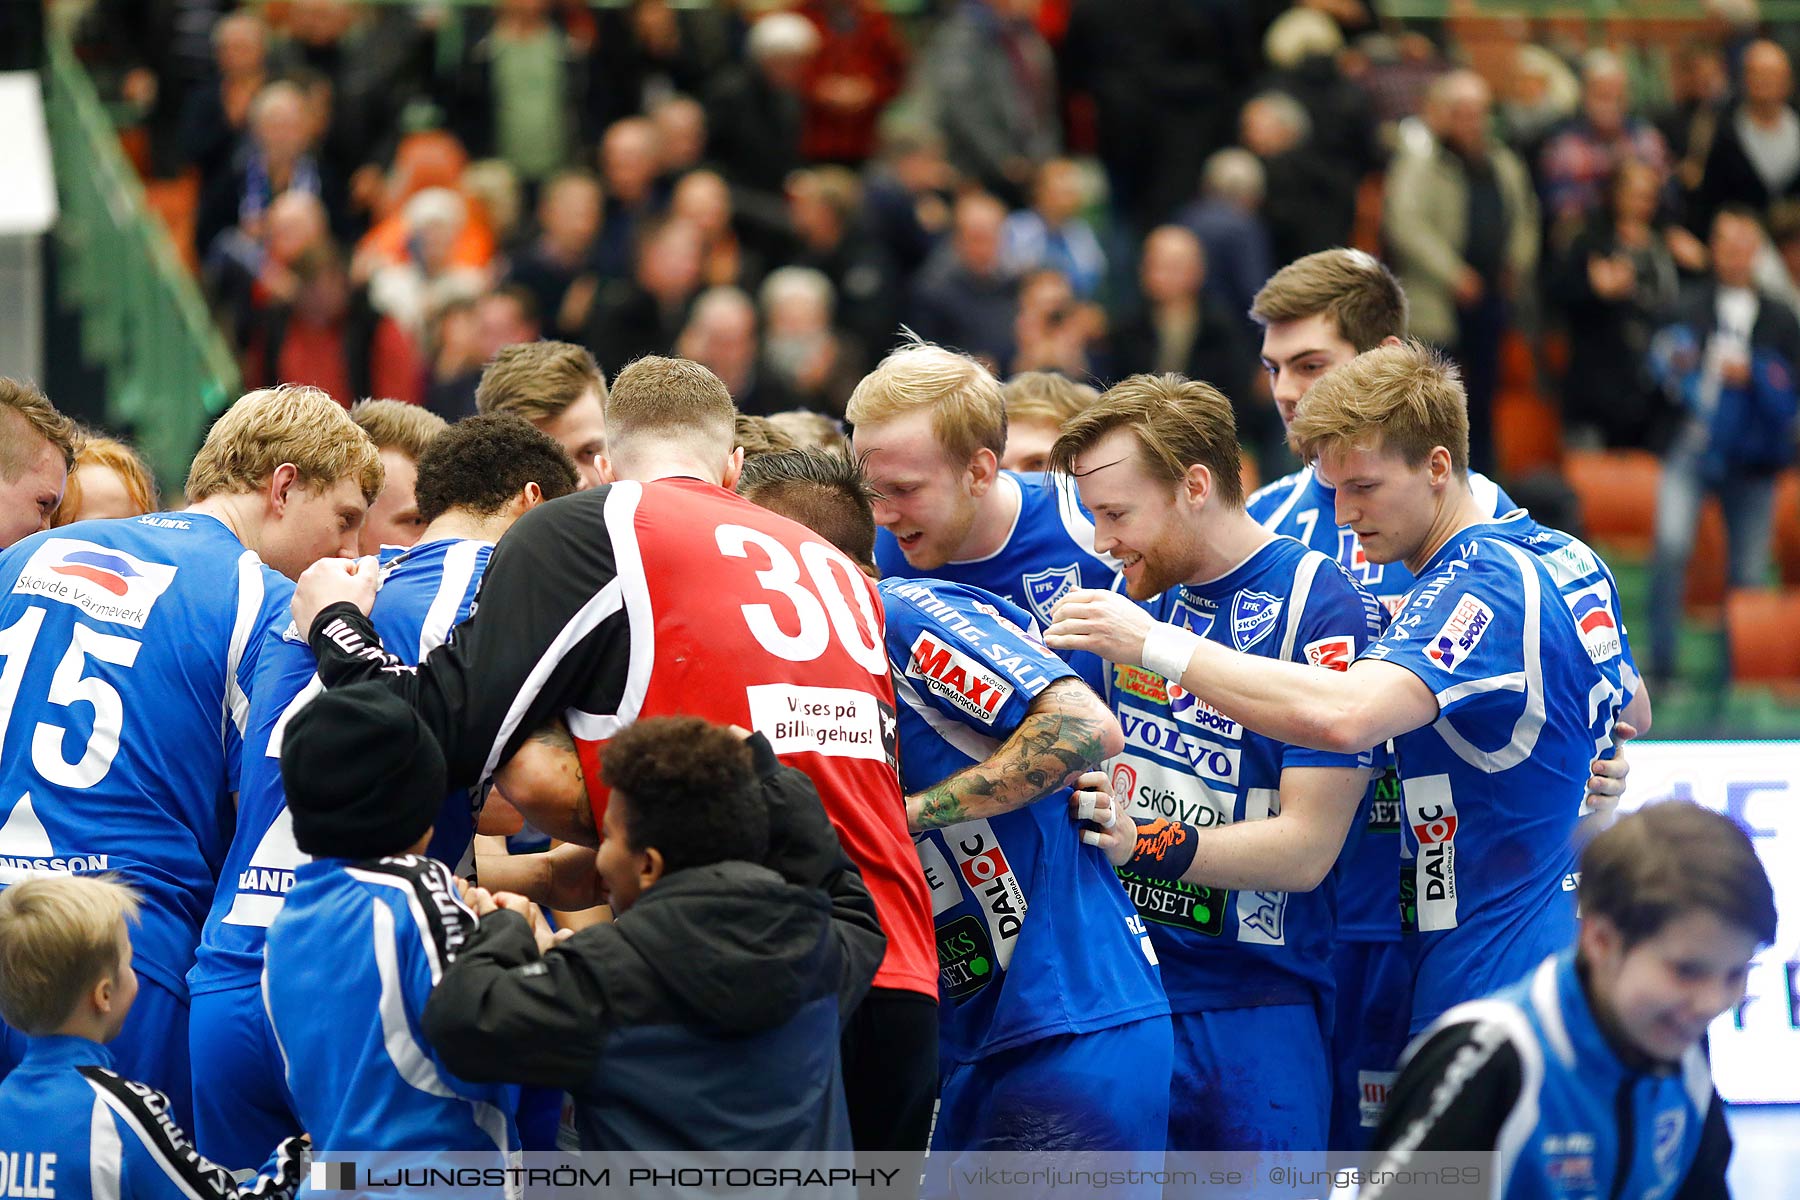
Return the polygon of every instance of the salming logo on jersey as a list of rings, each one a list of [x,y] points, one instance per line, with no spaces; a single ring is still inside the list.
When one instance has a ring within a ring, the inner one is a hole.
[[[912,645],[906,669],[907,676],[921,680],[929,690],[947,699],[959,709],[988,725],[992,725],[1000,708],[1013,695],[1013,687],[1005,678],[928,632],[921,632]]]
[[[14,582],[13,592],[69,604],[97,620],[142,629],[155,605],[177,576],[177,567],[145,560],[124,552],[78,539],[48,537],[34,552]]]
[[[1456,837],[1458,816],[1451,790],[1449,775],[1445,774],[1402,780],[1407,819],[1419,844],[1414,866],[1415,884],[1414,902],[1418,929],[1422,932],[1447,930],[1457,927]]]
[[[20,798],[0,830],[0,885],[13,884],[35,876],[107,871],[110,856],[61,852],[55,847],[35,812],[31,796],[27,793]]]

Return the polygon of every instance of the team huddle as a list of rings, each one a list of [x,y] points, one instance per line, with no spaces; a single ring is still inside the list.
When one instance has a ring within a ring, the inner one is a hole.
[[[1775,925],[1767,881],[1741,831],[1692,805],[1659,804],[1607,827],[1650,709],[1606,563],[1468,469],[1468,412],[1455,367],[1406,337],[1406,297],[1370,255],[1327,250],[1277,272],[1255,300],[1274,400],[1305,468],[1245,496],[1232,401],[1204,381],[1139,374],[1050,419],[1039,471],[1003,469],[1020,451],[1001,384],[977,361],[924,343],[900,347],[856,386],[846,414],[854,454],[749,446],[725,385],[691,361],[645,357],[606,383],[548,343],[502,353],[482,391],[553,367],[572,382],[562,402],[492,407],[435,435],[408,464],[418,540],[355,559],[366,514],[396,502],[390,454],[321,392],[283,387],[245,396],[216,423],[189,472],[186,509],[47,530],[0,552],[0,1107],[0,1152],[56,1158],[60,1196],[288,1194],[302,1186],[300,1133],[325,1150],[984,1150],[1239,1151],[1500,1149],[1507,1195],[1577,1195],[1562,1146],[1586,1144],[1587,1183],[1623,1196],[1722,1196],[1729,1143],[1700,1038]]]

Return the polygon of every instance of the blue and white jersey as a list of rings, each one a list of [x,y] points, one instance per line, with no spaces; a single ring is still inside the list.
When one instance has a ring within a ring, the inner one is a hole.
[[[433,859],[409,855],[354,862],[342,859],[309,860],[296,867],[296,882],[268,933],[261,988],[296,1110],[317,1152],[352,1150],[492,1151],[506,1155],[519,1148],[515,1122],[518,1087],[464,1082],[447,1069],[423,1037],[421,1020],[429,995],[477,922],[458,894],[449,868]]]
[[[1436,696],[1441,716],[1434,722],[1393,739],[1404,801],[1402,908],[1417,928],[1413,1033],[1455,1003],[1497,990],[1570,942],[1574,932],[1576,851],[1573,838],[1597,744],[1610,728],[1610,709],[1621,690],[1616,668],[1594,663],[1546,565],[1490,523],[1462,529],[1428,562],[1404,607],[1365,658],[1397,664],[1416,674]]]
[[[1353,941],[1397,941],[1400,937],[1400,905],[1395,880],[1401,858],[1399,785],[1391,763],[1372,783],[1369,798],[1352,829],[1335,870],[1338,892],[1338,937]],[[1376,595],[1388,615],[1396,611],[1416,580],[1402,563],[1377,564],[1368,561],[1353,531],[1335,521],[1335,490],[1320,482],[1309,466],[1266,485],[1250,496],[1245,505],[1251,517],[1273,532],[1293,537],[1310,547],[1336,559],[1357,583]],[[1500,518],[1516,509],[1513,500],[1489,478],[1471,471],[1467,481],[1480,511]]]
[[[1574,618],[1589,659],[1611,679],[1615,671],[1620,690],[1604,730],[1596,729],[1597,740],[1608,732],[1619,711],[1628,705],[1641,687],[1641,679],[1636,669],[1614,576],[1602,559],[1585,543],[1564,532],[1540,524],[1520,509],[1491,524],[1493,531],[1536,555],[1549,573]]]
[[[41,874],[115,872],[144,895],[141,925],[134,936],[138,970],[177,997],[186,996],[185,979],[233,828],[231,802],[257,661],[266,631],[286,625],[292,587],[213,516],[163,512],[134,518],[85,522],[26,538],[0,555],[0,886]]]
[[[1003,547],[985,558],[947,563],[929,572],[932,577],[993,593],[1034,615],[1037,624],[1050,625],[1054,606],[1067,595],[1080,588],[1109,589],[1116,575],[1116,562],[1095,552],[1095,532],[1091,517],[1081,506],[1071,479],[1061,474],[1000,471],[994,485],[997,490],[1012,489],[1018,496],[1017,517]],[[883,579],[924,578],[925,572],[910,566],[892,533],[885,528],[877,530],[876,561]],[[1099,692],[1104,690],[1105,666],[1097,656],[1080,652],[1068,660],[1075,672]]]
[[[1155,836],[1155,820],[1180,821],[1204,829],[1277,815],[1284,769],[1372,767],[1379,751],[1345,755],[1289,745],[1244,728],[1176,684],[1147,670],[1121,664],[1114,667],[1111,701],[1125,732],[1126,749],[1111,765],[1114,795],[1128,803],[1142,835]],[[1329,955],[1334,923],[1333,882],[1303,894],[1230,890],[1146,879],[1121,871],[1127,891],[1150,926],[1172,1009],[1179,1013],[1231,1007],[1325,1002],[1332,987]],[[1289,538],[1276,537],[1218,580],[1174,588],[1144,605],[1154,617],[1246,654],[1343,670],[1380,634],[1380,605],[1333,560]]]
[[[168,1098],[152,1088],[117,1075],[109,1047],[80,1037],[51,1035],[31,1039],[21,1065],[0,1084],[0,1195],[43,1200],[290,1200],[301,1185],[306,1148],[297,1136],[275,1147],[263,1174],[240,1185],[228,1170],[202,1157],[172,1117]]]
[[[1082,844],[1068,814],[1066,788],[1017,811],[916,834],[917,847],[931,891],[940,965],[940,1058],[945,1063],[965,1062],[1050,1036],[1089,1032],[1168,1013],[1150,941],[1102,851]],[[886,643],[896,687],[902,786],[914,793],[989,757],[1024,720],[1035,698],[1051,683],[1077,676],[1036,638],[1031,616],[1001,598],[965,586],[934,580],[888,580],[879,585],[887,616]]]
[[[320,689],[313,654],[290,622],[283,633],[269,632],[255,680],[239,794],[238,823],[205,924],[189,985],[195,993],[254,984],[262,971],[264,934],[275,918],[305,856],[296,846],[280,773],[282,735],[293,714]],[[446,639],[451,629],[468,615],[494,544],[476,540],[438,539],[409,548],[382,548],[382,582],[371,616],[386,646],[415,662]],[[467,788],[448,795],[436,821],[428,854],[457,867],[473,844],[475,801]]]

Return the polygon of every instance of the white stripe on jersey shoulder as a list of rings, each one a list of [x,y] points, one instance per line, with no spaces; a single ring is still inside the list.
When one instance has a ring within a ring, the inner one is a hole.
[[[1575,1069],[1575,1052],[1563,1014],[1558,973],[1558,957],[1552,956],[1541,962],[1534,972],[1529,987],[1529,998],[1544,1032],[1545,1039],[1565,1069]]]
[[[1057,472],[1047,474],[1055,495],[1058,512],[1066,534],[1076,546],[1098,559],[1110,570],[1117,571],[1119,567],[1118,561],[1110,554],[1099,552],[1096,544],[1097,534],[1092,519],[1081,509],[1076,485],[1071,476]]]
[[[897,700],[917,715],[936,733],[954,748],[978,763],[986,761],[1001,744],[999,740],[982,734],[970,727],[945,716],[935,708],[921,695],[903,670],[894,670],[893,675]]]
[[[1280,654],[1281,661],[1292,661],[1299,631],[1300,617],[1306,608],[1317,573],[1325,563],[1332,561],[1320,552],[1308,549],[1297,566],[1287,604]]]
[[[262,573],[264,568],[260,559],[253,551],[245,550],[237,559],[237,603],[226,665],[224,719],[235,725],[240,738],[245,734],[250,700],[238,681],[238,672],[251,634],[255,628],[264,602],[265,586]]]
[[[112,1111],[96,1088],[89,1124],[89,1167],[91,1200],[120,1200],[123,1159],[123,1148]]]
[[[530,707],[555,669],[575,645],[625,606],[621,580],[616,576],[576,611],[533,666],[508,710],[485,760],[481,775],[483,780],[490,778],[498,768],[500,756]],[[650,639],[650,631],[634,622],[632,648],[635,673],[638,638]],[[606,503],[610,523],[613,500],[622,488],[638,486],[622,483],[613,485],[613,492]]]
[[[407,1084],[420,1091],[443,1099],[462,1100],[441,1076],[434,1063],[416,1041],[409,1018],[399,963],[396,928],[392,911],[383,903],[372,904],[372,943],[380,985],[378,1008],[384,1047],[393,1066]],[[490,1104],[471,1099],[467,1102],[476,1125],[493,1140],[496,1149],[503,1153],[511,1152],[504,1115]],[[434,969],[433,984],[438,980]]]
[[[1494,677],[1460,683],[1436,693],[1441,708],[1466,695],[1493,690],[1522,691],[1526,703],[1514,725],[1508,745],[1490,753],[1478,749],[1457,731],[1448,716],[1440,715],[1433,727],[1458,756],[1474,768],[1494,775],[1525,762],[1535,748],[1547,717],[1541,657],[1542,591],[1538,565],[1524,552],[1507,542],[1494,541],[1511,559],[1520,576],[1523,595],[1523,670]]]
[[[1471,470],[1467,474],[1467,480],[1470,492],[1479,511],[1486,515],[1497,517],[1503,517],[1509,514],[1499,511],[1500,499],[1500,490],[1497,484],[1485,475]]]
[[[422,876],[429,873],[436,879],[438,891],[448,896],[467,919],[467,925],[472,927],[475,922],[474,914],[461,900],[447,867],[436,860],[420,856],[403,856],[371,865],[346,867],[346,874],[364,883],[394,889],[404,897],[425,953],[434,987],[440,981],[443,969],[466,933],[458,933],[453,943],[450,930],[444,930],[444,943],[441,947],[436,932],[445,925],[439,915],[426,909],[419,889],[426,884]]]
[[[629,639],[627,674],[617,713],[598,714],[570,708],[562,714],[576,740],[604,742],[638,719],[655,665],[654,615],[635,524],[636,513],[644,495],[641,484],[629,480],[613,484],[604,508],[604,516],[614,553],[615,577],[605,590],[618,589],[619,605],[626,611]]]
[[[474,578],[477,562],[483,549],[493,547],[491,542],[469,539],[459,539],[446,549],[438,586],[422,624],[415,662],[422,664],[430,652],[444,643],[455,624]]]
[[[1286,519],[1305,492],[1313,477],[1313,468],[1308,466],[1291,475],[1267,485],[1252,496],[1252,500],[1276,487],[1291,483],[1291,487],[1286,499],[1262,524],[1266,528],[1275,529]]]
[[[265,753],[266,757],[279,759],[284,741],[286,728],[297,713],[314,698],[323,693],[325,689],[320,676],[315,672],[308,681],[294,696],[283,710],[272,728]]]

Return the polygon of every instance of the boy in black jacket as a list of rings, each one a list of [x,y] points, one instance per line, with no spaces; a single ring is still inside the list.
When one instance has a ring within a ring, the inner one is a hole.
[[[849,1150],[851,1145],[838,1061],[839,1021],[865,993],[886,948],[872,901],[856,869],[844,855],[810,780],[777,761],[768,743],[687,716],[644,720],[621,731],[606,746],[602,772],[611,793],[595,865],[615,920],[572,934],[551,934],[535,907],[520,897],[471,890],[481,923],[432,994],[423,1018],[426,1035],[450,1068],[467,1079],[549,1085],[572,1093],[582,1149]]]

